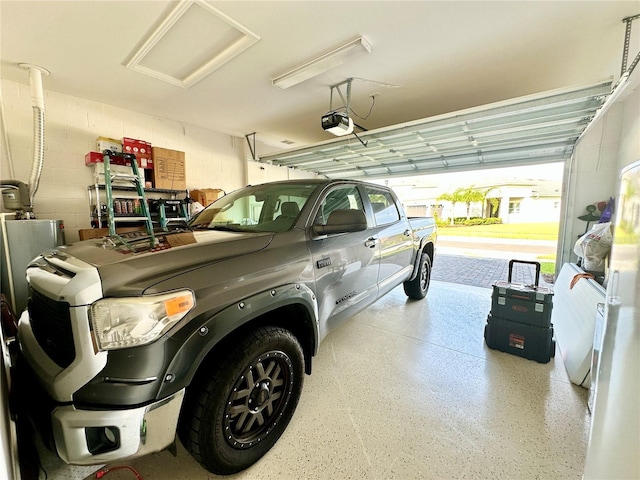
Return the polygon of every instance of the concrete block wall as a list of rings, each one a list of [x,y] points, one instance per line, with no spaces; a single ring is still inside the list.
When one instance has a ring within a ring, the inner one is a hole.
[[[77,229],[90,228],[90,215],[87,187],[93,183],[92,168],[85,166],[84,157],[87,152],[96,150],[96,137],[101,136],[119,139],[128,137],[146,140],[156,146],[185,152],[187,188],[219,188],[229,192],[247,184],[247,163],[245,159],[245,139],[231,136],[167,119],[154,117],[113,106],[46,90],[46,76],[43,80],[45,99],[45,151],[43,171],[34,203],[34,212],[39,219],[64,219],[67,244],[78,240]],[[0,177],[4,180],[13,179],[28,183],[32,166],[33,152],[33,115],[29,85],[2,79],[0,83],[3,119],[0,156]]]
[[[620,135],[622,120],[623,105],[614,103],[598,122],[592,125],[587,133],[577,144],[573,157],[566,165],[564,192],[572,192],[572,195],[564,195],[569,235],[566,239],[566,247],[569,258],[564,261],[576,262],[578,257],[573,253],[573,247],[579,235],[584,233],[587,225],[585,221],[577,218],[587,213],[585,206],[606,200],[615,195],[616,186],[619,169],[617,155],[620,142]]]
[[[632,163],[640,160],[640,78],[640,67],[636,67],[633,75],[637,76],[635,83],[629,86],[621,96],[624,107],[622,115],[622,123],[620,136],[621,140],[619,147],[617,156],[619,169],[621,170]]]
[[[623,93],[609,109],[600,117],[578,141],[572,158],[565,166],[563,186],[563,226],[558,250],[557,263],[558,269],[563,263],[578,261],[573,248],[579,236],[585,233],[586,223],[576,217],[586,213],[585,207],[595,202],[604,201],[617,196],[620,171],[626,166],[640,159],[640,103],[640,68],[636,68],[629,80],[629,84]]]
[[[318,177],[318,174],[290,168],[282,167],[250,160],[247,160],[247,184],[255,185],[271,181],[293,180],[297,179],[314,178]]]

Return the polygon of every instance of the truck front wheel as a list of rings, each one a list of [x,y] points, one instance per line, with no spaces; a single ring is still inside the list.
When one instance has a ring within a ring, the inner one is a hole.
[[[429,255],[423,252],[420,257],[420,261],[417,274],[413,280],[405,282],[403,285],[405,293],[409,298],[416,299],[423,299],[426,295],[429,287],[431,274],[431,261]]]
[[[184,445],[203,466],[214,474],[231,474],[245,469],[260,459],[275,443],[286,428],[296,408],[303,385],[304,361],[302,349],[297,339],[289,331],[275,327],[265,327],[254,331],[242,340],[231,350],[211,364],[209,372],[203,380],[198,390],[191,392],[183,410],[181,437]]]

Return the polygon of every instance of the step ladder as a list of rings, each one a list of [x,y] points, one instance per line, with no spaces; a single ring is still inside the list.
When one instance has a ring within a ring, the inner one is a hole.
[[[177,201],[164,199],[159,199],[159,215],[160,227],[167,232],[169,223],[174,222],[188,222],[189,218],[188,208],[188,204],[186,200],[181,200],[179,208],[181,217],[168,217],[166,210],[166,203],[174,203]]]
[[[158,244],[154,234],[153,224],[144,190],[144,186],[140,177],[137,163],[135,155],[126,153],[122,154],[118,153],[117,154],[110,150],[104,150],[103,155],[107,212],[108,234],[112,239],[116,239],[133,250],[136,250],[131,243],[124,240],[116,231],[116,218],[114,210],[114,200],[112,186],[113,180],[125,180],[130,182],[135,188],[142,213],[142,216],[128,217],[118,217],[117,221],[143,221],[145,224],[146,232],[149,238],[150,246],[152,249]],[[116,155],[122,156],[132,169],[132,174],[111,174],[110,161],[111,163],[111,157]]]

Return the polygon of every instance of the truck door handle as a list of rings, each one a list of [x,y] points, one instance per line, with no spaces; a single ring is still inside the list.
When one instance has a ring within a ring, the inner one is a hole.
[[[412,233],[411,230],[408,229],[403,232],[403,236],[410,237]]]
[[[373,237],[371,237],[365,241],[365,246],[369,248],[373,248],[377,245],[378,241],[377,238]]]

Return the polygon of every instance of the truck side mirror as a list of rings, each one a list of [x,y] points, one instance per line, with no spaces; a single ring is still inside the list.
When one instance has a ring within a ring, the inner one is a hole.
[[[329,216],[326,225],[314,225],[313,229],[316,234],[321,235],[344,233],[362,231],[367,229],[367,221],[364,212],[360,210],[348,209],[335,209]]]

